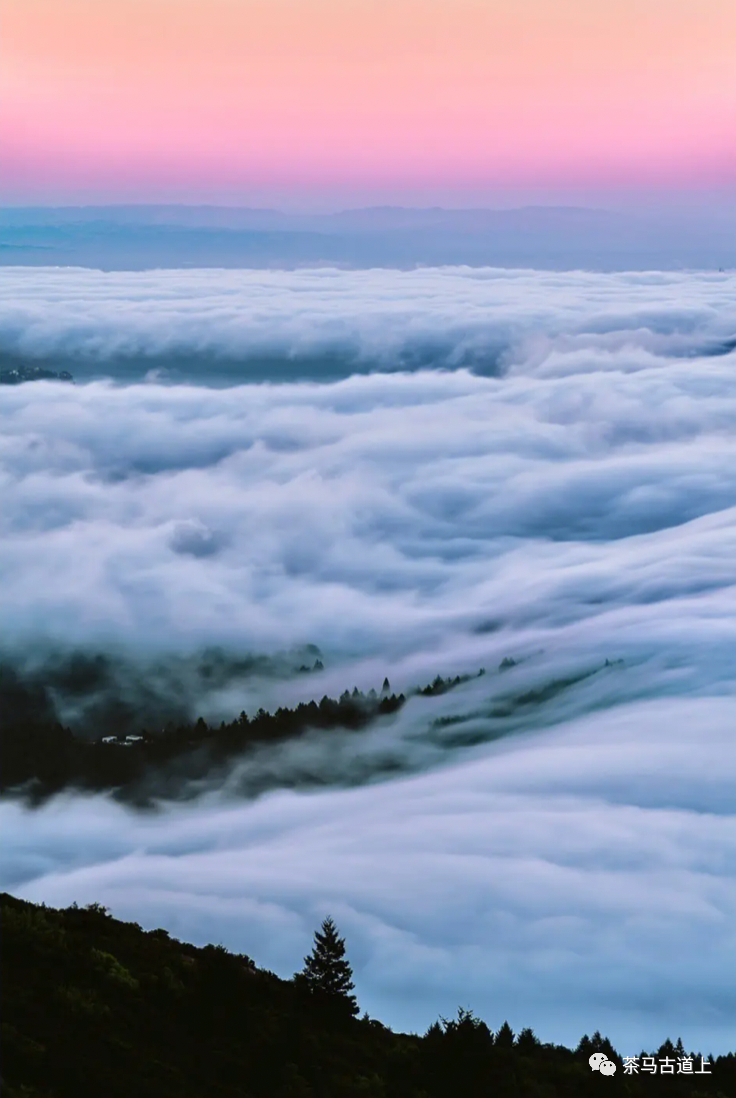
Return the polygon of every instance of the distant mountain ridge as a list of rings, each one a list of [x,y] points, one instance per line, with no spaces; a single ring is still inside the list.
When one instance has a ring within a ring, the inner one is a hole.
[[[0,226],[48,226],[99,223],[111,223],[145,225],[172,225],[187,227],[287,229],[326,232],[345,229],[402,228],[429,225],[496,224],[532,221],[540,224],[560,220],[618,219],[622,215],[604,209],[570,206],[525,206],[499,209],[483,208],[410,207],[391,205],[360,207],[325,213],[298,213],[269,208],[207,205],[143,204],[139,205],[95,205],[48,207],[0,207]]]
[[[454,265],[565,270],[582,268],[600,271],[730,267],[736,263],[736,216],[711,214],[688,217],[663,211],[633,213],[578,206],[524,206],[508,209],[378,206],[323,213],[289,213],[273,209],[207,205],[143,205],[0,208],[0,265],[35,265],[82,266],[114,271],[188,267],[265,268],[312,266],[343,266],[349,268],[439,266]]]

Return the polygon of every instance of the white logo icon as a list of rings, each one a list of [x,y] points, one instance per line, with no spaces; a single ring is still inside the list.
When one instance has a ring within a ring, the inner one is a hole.
[[[611,1061],[602,1053],[598,1052],[591,1055],[589,1059],[589,1063],[592,1070],[597,1071],[604,1075],[610,1076],[616,1073],[616,1067],[615,1063]]]

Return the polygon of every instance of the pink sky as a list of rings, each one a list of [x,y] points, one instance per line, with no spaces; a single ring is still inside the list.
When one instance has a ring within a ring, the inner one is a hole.
[[[458,200],[601,189],[723,190],[736,185],[736,0],[3,0],[0,137],[3,200],[10,202],[85,201],[248,201],[274,205],[393,198]]]

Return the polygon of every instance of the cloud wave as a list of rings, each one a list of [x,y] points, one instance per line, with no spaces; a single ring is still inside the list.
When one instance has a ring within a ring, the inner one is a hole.
[[[465,367],[490,376],[509,369],[555,368],[557,352],[568,362],[597,352],[608,368],[636,369],[676,355],[716,355],[733,349],[736,336],[736,277],[733,273],[555,272],[459,267],[352,271],[323,268],[283,271],[243,270],[169,270],[129,273],[67,268],[1,268],[0,349],[9,358],[58,361],[80,377],[113,373],[129,379],[158,368],[171,377],[223,384],[251,380],[335,379],[359,371]]]

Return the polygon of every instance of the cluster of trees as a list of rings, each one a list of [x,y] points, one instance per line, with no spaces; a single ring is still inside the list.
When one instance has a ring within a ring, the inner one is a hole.
[[[397,1033],[359,1011],[344,941],[330,918],[321,925],[302,970],[289,981],[257,968],[252,959],[217,946],[196,947],[171,939],[165,930],[144,931],[137,924],[118,922],[99,904],[56,910],[3,895],[0,901],[3,953],[0,992],[2,1094],[10,1098],[79,1098],[82,1094],[115,1098],[323,1098],[599,1098],[602,1088],[634,1098],[732,1098],[736,1091],[736,1054],[721,1056],[710,1063],[710,1075],[625,1075],[617,1051],[599,1033],[583,1038],[575,1050],[543,1043],[528,1028],[515,1035],[507,1022],[494,1031],[470,1011],[461,1009],[453,1020],[439,1019],[423,1036]],[[604,1081],[588,1065],[592,1051],[601,1051],[618,1065],[615,1077]],[[655,1055],[672,1055],[677,1047],[668,1042]]]
[[[20,384],[27,381],[48,380],[61,380],[67,382],[73,382],[72,374],[65,370],[57,372],[38,366],[21,364],[0,370],[0,384]]]
[[[147,777],[155,785],[155,773],[171,775],[175,768],[189,780],[204,778],[222,765],[255,747],[282,742],[311,730],[361,730],[377,719],[397,712],[407,701],[405,693],[393,693],[387,677],[380,692],[345,691],[338,699],[325,697],[292,707],[280,707],[272,714],[261,708],[251,718],[243,711],[235,720],[212,727],[201,717],[194,722],[171,723],[153,735],[144,726],[136,736],[108,743],[104,728],[94,743],[45,716],[5,722],[0,747],[0,790],[26,787],[29,793],[42,799],[67,787],[96,790],[136,791]],[[461,675],[445,679],[438,675],[432,683],[411,692],[418,695],[434,696],[447,692],[473,676]]]

